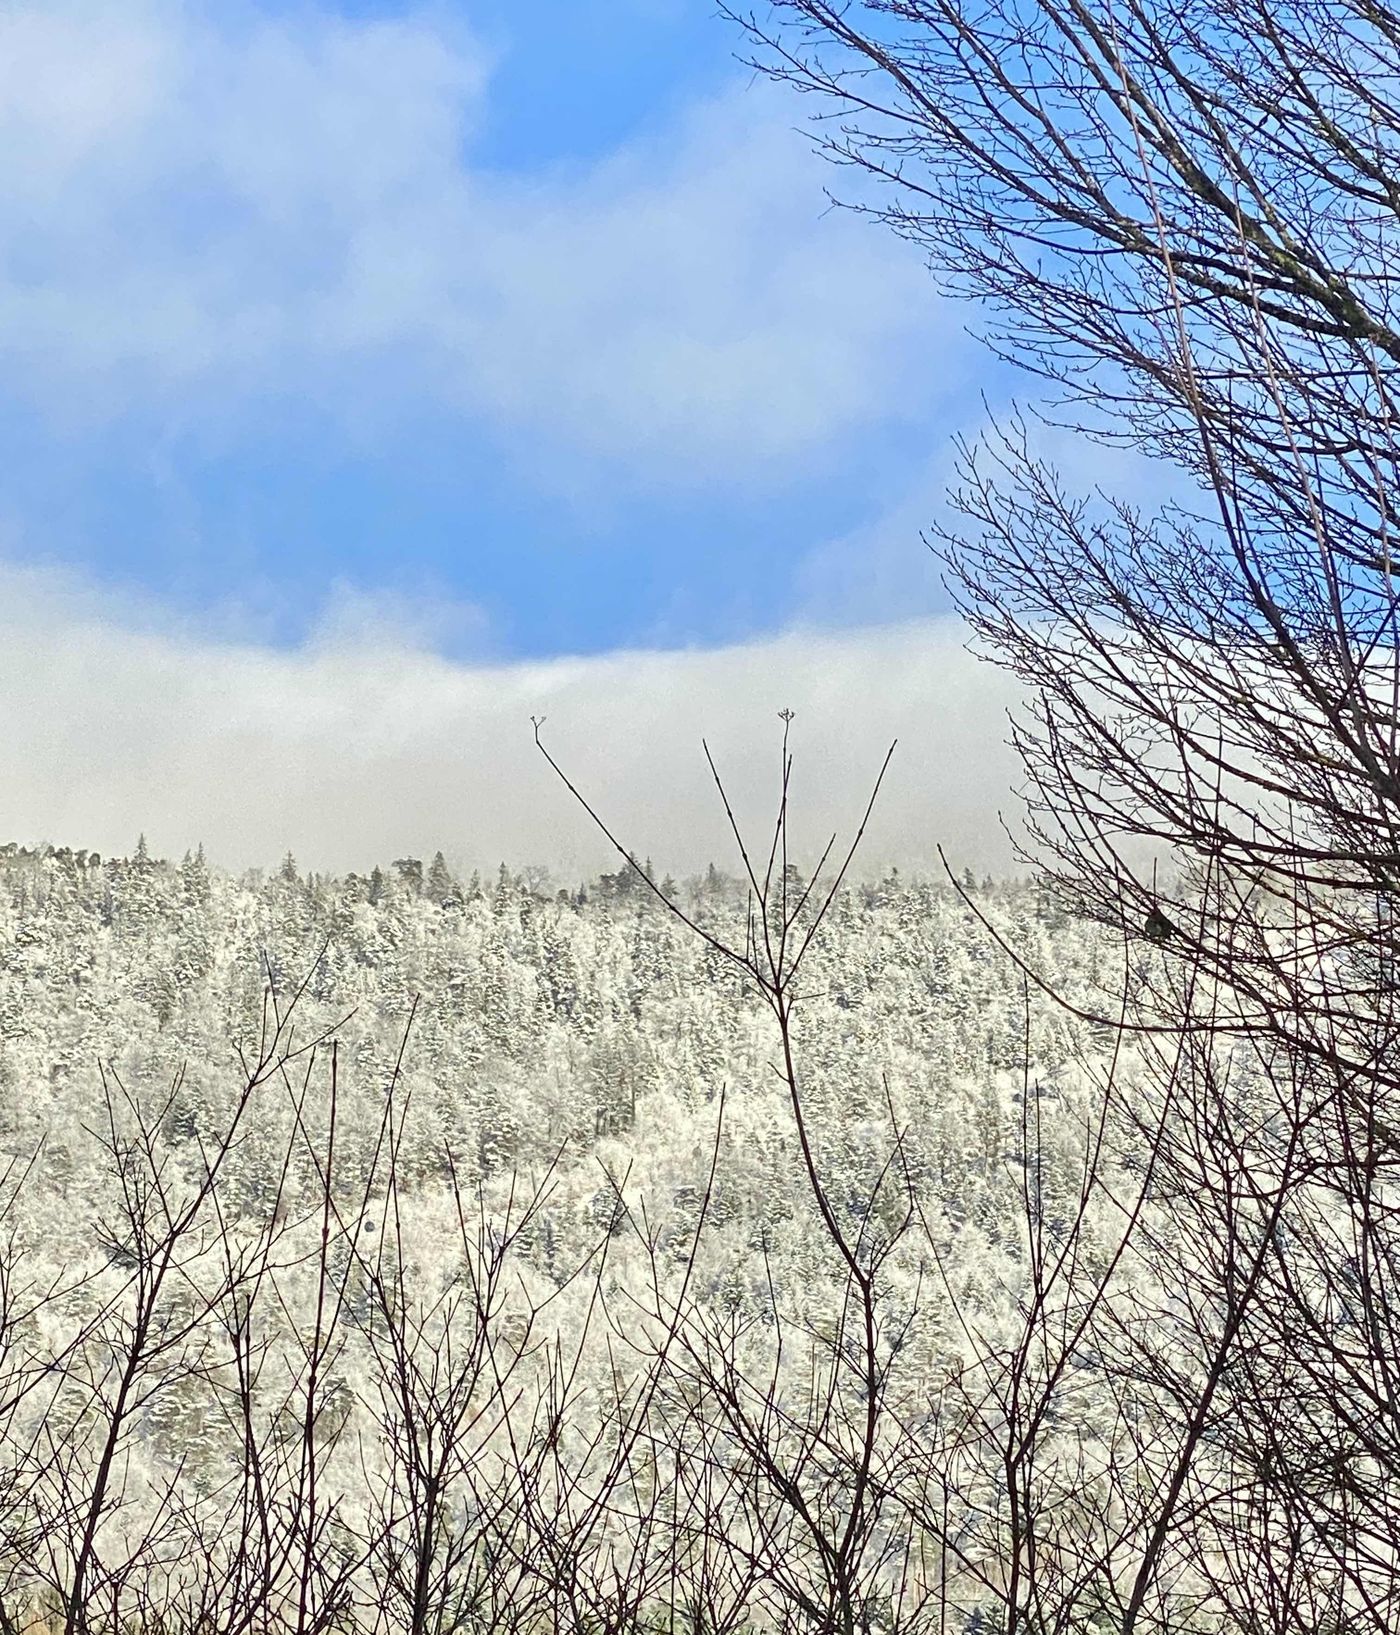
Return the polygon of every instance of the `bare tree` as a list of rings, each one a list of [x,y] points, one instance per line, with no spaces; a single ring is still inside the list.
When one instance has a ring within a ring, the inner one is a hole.
[[[1118,1058],[1109,1059],[1067,1153],[1050,1154],[1040,1084],[1032,1075],[1028,989],[1019,1140],[1007,1159],[1017,1185],[1019,1249],[998,1272],[999,1298],[970,1299],[950,1271],[935,1198],[914,1172],[897,1110],[888,1099],[888,1146],[882,1167],[858,1196],[840,1197],[824,1158],[801,1062],[806,997],[800,979],[862,839],[889,757],[849,848],[837,857],[834,837],[803,884],[789,855],[792,711],[784,711],[778,810],[764,855],[740,831],[718,771],[709,763],[751,889],[744,940],[726,942],[648,879],[653,895],[751,984],[774,1020],[775,1073],[785,1090],[813,1224],[827,1256],[828,1298],[814,1316],[785,1310],[765,1251],[771,1297],[759,1327],[698,1303],[681,1311],[669,1368],[682,1399],[711,1405],[702,1443],[690,1455],[734,1495],[705,1541],[706,1558],[742,1584],[778,1628],[834,1635],[953,1630],[990,1615],[1008,1631],[1067,1632],[1121,1605],[1125,1574],[1137,1607],[1174,1617],[1181,1601],[1158,1584],[1176,1538],[1177,1488],[1158,1473],[1191,1470],[1223,1360],[1182,1390],[1177,1415],[1159,1414],[1149,1432],[1135,1433],[1143,1389],[1125,1393],[1104,1354],[1130,1359],[1137,1326],[1120,1302],[1125,1283],[1142,1300],[1145,1227],[1175,1089],[1137,1144],[1136,1174],[1117,1173]],[[935,1384],[903,1361],[915,1328],[938,1303],[960,1331],[960,1362]],[[550,765],[625,860],[629,854],[541,743]],[[1064,1424],[1089,1406],[1096,1417],[1066,1443]]]
[[[1158,508],[1068,493],[1018,420],[964,451],[958,522],[939,531],[954,587],[981,646],[1025,683],[1031,703],[1012,729],[1027,772],[1030,855],[1074,908],[1121,930],[1128,956],[1127,1011],[1143,1073],[1112,1097],[1123,1132],[1159,1130],[1134,1295],[1110,1305],[1105,1359],[1163,1495],[1140,1558],[1104,1607],[1115,1628],[1170,1621],[1161,1592],[1239,1630],[1387,1629],[1396,1623],[1399,1459],[1393,1432],[1400,1111],[1394,925],[1400,811],[1400,638],[1393,561],[1399,313],[1392,264],[1400,189],[1400,13],[1357,0],[1231,0],[1171,7],[1152,0],[852,0],[780,0],[761,15],[740,15],[764,67],[817,98],[827,152],[879,184],[853,201],[923,248],[947,288],[986,306],[994,346],[1061,387],[1059,415],[1086,435],[1176,464],[1186,481]]]

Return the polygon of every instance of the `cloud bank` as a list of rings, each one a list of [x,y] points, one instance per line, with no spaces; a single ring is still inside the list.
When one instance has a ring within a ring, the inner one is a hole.
[[[795,834],[815,852],[832,828],[850,831],[890,739],[900,742],[868,839],[868,863],[931,867],[940,842],[960,865],[999,870],[1009,864],[996,813],[1009,807],[1015,769],[1003,742],[1012,683],[965,653],[956,623],[934,620],[837,634],[800,632],[717,650],[626,653],[529,663],[466,666],[434,654],[397,615],[378,627],[362,608],[294,652],[218,642],[129,605],[117,616],[93,589],[34,570],[0,567],[0,762],[6,769],[2,837],[127,852],[143,830],[158,853],[176,855],[202,841],[214,859],[230,867],[271,864],[290,848],[307,867],[342,870],[441,849],[464,866],[547,863],[566,875],[604,865],[609,853],[534,749],[529,717],[543,714],[549,747],[629,845],[675,871],[733,858],[699,742],[707,737],[745,823],[768,823],[778,764],[779,708],[795,709]]]

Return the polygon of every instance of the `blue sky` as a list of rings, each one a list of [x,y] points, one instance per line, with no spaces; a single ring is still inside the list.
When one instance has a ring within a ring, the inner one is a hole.
[[[137,619],[184,622],[214,636],[288,649],[371,628],[461,659],[498,661],[740,641],[795,627],[873,624],[941,609],[943,593],[917,537],[946,480],[951,433],[979,425],[991,364],[962,331],[969,315],[940,301],[910,250],[823,201],[831,174],[795,129],[805,111],[735,61],[740,42],[704,0],[447,0],[432,5],[46,0],[0,14],[0,140],[11,157],[0,180],[0,559],[80,579]]]

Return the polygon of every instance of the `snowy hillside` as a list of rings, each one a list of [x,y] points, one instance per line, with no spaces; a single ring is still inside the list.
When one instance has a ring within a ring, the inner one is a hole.
[[[890,878],[842,892],[804,969],[793,1032],[819,1199],[804,1168],[772,1017],[735,971],[624,869],[574,890],[536,873],[459,882],[438,857],[337,880],[284,865],[266,877],[226,878],[196,856],[164,864],[141,847],[127,860],[7,846],[0,858],[0,1156],[11,1245],[0,1398],[9,1499],[0,1503],[0,1603],[60,1609],[75,1563],[120,1621],[136,1606],[192,1622],[201,1606],[298,1597],[322,1620],[411,1626],[429,1599],[447,1621],[557,1622],[564,1605],[587,1627],[646,1623],[685,1604],[716,1625],[787,1624],[855,1582],[881,1628],[897,1603],[974,1623],[1001,1526],[993,1438],[1005,1415],[984,1371],[987,1354],[1012,1343],[1038,1250],[1071,1243],[1087,1268],[1108,1249],[1082,1188],[1090,1034],[1028,985],[951,887]],[[1065,922],[1031,886],[982,884],[968,894],[1022,956],[1082,997],[1116,976],[1122,956],[1097,929]],[[748,904],[738,885],[713,871],[669,889],[699,928],[742,941]],[[960,1551],[932,1550],[920,1512],[960,1504]],[[849,1521],[856,1467],[860,1535],[834,1565],[826,1536]],[[863,1279],[867,1330],[825,1204]],[[879,1366],[879,1425],[863,1419]]]

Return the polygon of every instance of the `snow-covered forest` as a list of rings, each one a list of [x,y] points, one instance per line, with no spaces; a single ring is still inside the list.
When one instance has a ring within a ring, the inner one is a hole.
[[[301,872],[289,856],[277,870],[233,879],[210,869],[200,853],[174,864],[150,858],[141,843],[131,857],[104,861],[66,850],[1,848],[4,977],[0,1032],[7,1099],[6,1142],[24,1145],[45,1135],[48,1170],[80,1160],[80,1127],[93,1121],[99,1062],[146,1086],[182,1077],[169,1127],[191,1140],[260,1028],[267,989],[297,1000],[297,1033],[337,1038],[350,1126],[373,1130],[396,1061],[416,1112],[401,1162],[415,1178],[441,1173],[444,1143],[467,1179],[540,1166],[561,1150],[572,1162],[621,1137],[651,1177],[656,1133],[686,1126],[685,1151],[713,1124],[717,1095],[727,1089],[734,1119],[771,1098],[772,1024],[742,983],[625,869],[573,887],[554,883],[544,869],[457,880],[442,860],[409,860],[342,879]],[[884,1084],[929,1137],[936,1122],[952,1176],[996,1170],[998,1124],[1022,1075],[1027,1010],[1022,979],[950,886],[891,877],[844,890],[815,952],[802,1011],[806,1078],[824,1120],[884,1119]],[[1070,923],[1035,887],[966,878],[970,893],[1023,954],[1078,989],[1117,969],[1102,937]],[[748,900],[738,881],[713,869],[681,885],[662,881],[699,921],[733,937],[742,928]],[[1081,1040],[1064,1011],[1031,994],[1031,1050],[1036,1073],[1062,1074]]]
[[[987,1349],[1009,1344],[1030,1275],[1028,1231],[1101,1259],[1114,1236],[1080,1198],[1096,1037],[1029,985],[978,922],[984,913],[1020,952],[1086,998],[1118,978],[1123,950],[1097,928],[1069,922],[1034,885],[871,880],[842,889],[804,968],[795,1029],[806,1123],[825,1197],[869,1274],[881,1395],[858,1534],[833,1558],[865,1434],[857,1301],[806,1176],[771,1017],[756,992],[625,867],[573,888],[537,871],[458,880],[438,856],[337,879],[283,865],[235,880],[193,856],[161,862],[141,843],[127,859],[9,845],[0,852],[0,1137],[7,1227],[0,1556],[7,1608],[61,1614],[74,1585],[115,1619],[236,1628],[240,1607],[300,1604],[308,1627],[687,1627],[799,1626],[839,1591],[873,1628],[975,1624],[1001,1527],[994,1447],[1005,1417],[986,1373]],[[742,940],[749,898],[714,868],[666,889],[700,928]],[[964,1507],[956,1556],[929,1542],[934,1493]],[[985,1446],[963,1440],[985,1418]]]

